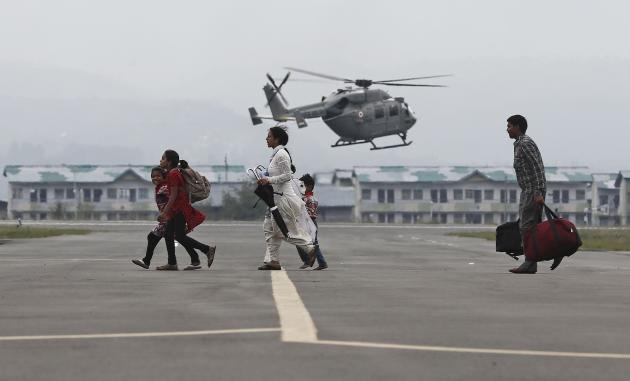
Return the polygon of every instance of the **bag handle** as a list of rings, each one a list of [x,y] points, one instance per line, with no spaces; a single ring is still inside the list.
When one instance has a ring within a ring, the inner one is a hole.
[[[548,205],[543,203],[544,210],[547,217],[547,220],[559,219],[559,217],[547,206]]]

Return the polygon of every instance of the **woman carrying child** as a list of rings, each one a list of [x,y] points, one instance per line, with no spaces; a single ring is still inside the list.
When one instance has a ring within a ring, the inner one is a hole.
[[[166,222],[165,233],[164,237],[167,245],[168,261],[166,265],[158,266],[156,270],[178,270],[174,242],[175,238],[187,251],[191,258],[191,264],[183,270],[195,270],[201,268],[200,259],[195,249],[199,250],[207,256],[209,268],[213,263],[216,247],[203,244],[188,236],[187,233],[191,231],[205,220],[205,215],[191,206],[184,179],[177,165],[187,169],[188,165],[184,160],[180,162],[178,153],[173,150],[166,150],[160,161],[160,167],[167,171],[166,182],[169,193],[169,200],[159,216],[157,221]]]

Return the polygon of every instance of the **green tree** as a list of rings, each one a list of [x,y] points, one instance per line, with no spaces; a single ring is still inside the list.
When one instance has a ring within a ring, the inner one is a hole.
[[[256,208],[253,208],[259,198],[253,193],[256,186],[254,183],[245,183],[233,192],[226,192],[223,196],[223,205],[219,213],[220,219],[231,220],[254,220],[262,218],[264,211],[265,204],[261,201],[258,203]]]

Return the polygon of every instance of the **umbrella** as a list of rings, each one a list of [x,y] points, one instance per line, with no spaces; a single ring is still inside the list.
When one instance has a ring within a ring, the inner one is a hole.
[[[284,220],[275,204],[274,197],[274,191],[272,186],[268,184],[266,185],[261,185],[259,184],[254,192],[269,208],[276,223],[283,234],[285,238],[288,238],[288,229]]]

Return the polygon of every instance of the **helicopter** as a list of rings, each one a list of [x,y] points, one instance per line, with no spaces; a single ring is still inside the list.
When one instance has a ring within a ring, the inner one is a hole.
[[[381,89],[370,88],[374,85],[422,87],[447,87],[442,85],[401,83],[401,82],[450,76],[450,74],[388,80],[352,79],[344,78],[291,67],[284,67],[288,72],[278,86],[271,75],[267,74],[268,81],[263,88],[267,101],[266,107],[270,108],[272,116],[260,116],[254,107],[248,108],[253,125],[261,124],[264,118],[280,122],[295,121],[299,129],[307,126],[306,119],[321,118],[340,138],[330,147],[341,147],[368,143],[372,145],[371,150],[377,150],[408,146],[413,142],[407,140],[407,131],[418,121],[415,113],[402,97],[393,97],[387,92]],[[288,102],[281,92],[282,87],[288,81],[292,71],[333,81],[340,81],[351,86],[339,89],[328,96],[322,98],[320,102],[288,109]],[[376,145],[373,139],[396,135],[403,141],[398,144],[383,146]]]

